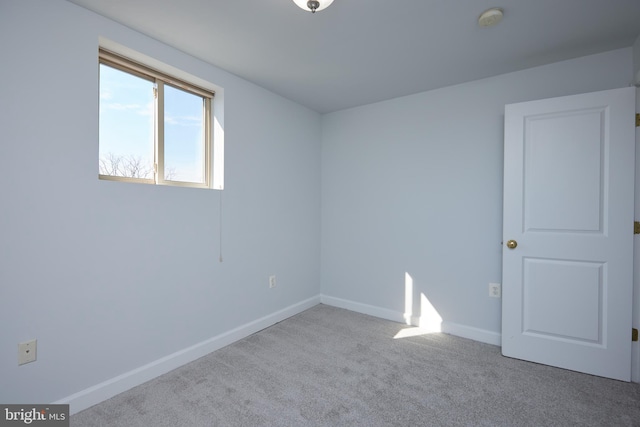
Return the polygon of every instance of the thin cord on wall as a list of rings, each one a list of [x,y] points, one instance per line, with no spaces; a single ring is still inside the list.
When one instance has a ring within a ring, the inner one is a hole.
[[[223,205],[223,201],[222,196],[223,190],[221,189],[217,192],[219,192],[219,262],[221,263],[223,262],[222,249],[222,221]]]

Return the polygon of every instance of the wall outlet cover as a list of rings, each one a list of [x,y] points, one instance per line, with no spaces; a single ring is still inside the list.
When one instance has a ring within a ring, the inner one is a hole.
[[[21,365],[32,362],[36,360],[37,348],[37,340],[32,340],[24,342],[18,344],[18,364]]]
[[[489,295],[490,297],[499,298],[501,297],[501,284],[497,283],[490,283],[489,286]]]

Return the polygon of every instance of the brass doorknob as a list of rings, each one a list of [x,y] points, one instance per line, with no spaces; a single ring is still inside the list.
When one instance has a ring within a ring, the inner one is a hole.
[[[513,240],[509,240],[506,242],[506,246],[510,249],[515,249],[517,246],[517,241]]]

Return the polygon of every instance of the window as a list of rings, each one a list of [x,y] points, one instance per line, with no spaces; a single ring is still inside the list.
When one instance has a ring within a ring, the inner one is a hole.
[[[172,77],[100,48],[99,54],[100,83],[99,138],[99,177],[103,179],[158,184],[209,188],[211,181],[211,107],[214,93]]]

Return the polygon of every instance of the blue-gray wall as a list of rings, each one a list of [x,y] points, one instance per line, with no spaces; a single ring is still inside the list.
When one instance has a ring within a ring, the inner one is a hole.
[[[344,306],[400,320],[407,314],[419,318],[431,305],[439,313],[446,331],[498,344],[501,325],[501,300],[487,296],[489,282],[501,283],[503,140],[504,105],[510,103],[629,86],[632,67],[632,48],[627,48],[571,60],[328,114],[322,117],[322,293]],[[405,293],[407,281],[413,281],[413,293],[408,299]]]
[[[292,102],[66,1],[0,1],[0,130],[0,403],[52,402],[115,377],[317,295],[320,287],[320,115]],[[224,88],[226,170],[222,222],[223,263],[219,263],[219,191],[110,182],[98,180],[98,36],[105,37]],[[38,362],[17,366],[17,343],[34,338],[38,340]],[[268,275],[277,274],[277,288],[268,289]]]

